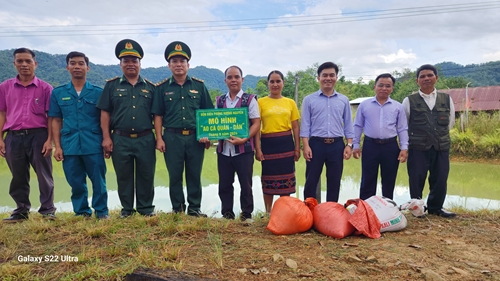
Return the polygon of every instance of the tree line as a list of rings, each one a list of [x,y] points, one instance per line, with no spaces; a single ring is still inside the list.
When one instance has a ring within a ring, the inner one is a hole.
[[[36,72],[36,76],[55,87],[69,82],[71,78],[66,68],[65,54],[51,54],[35,50],[38,66]],[[198,66],[189,70],[189,75],[204,80],[208,89],[223,92],[227,91],[227,87],[224,81],[224,73],[218,69],[208,68],[204,66]],[[107,79],[123,75],[117,58],[115,65],[101,65],[92,63],[92,58],[90,58],[90,70],[87,75],[87,78],[90,83],[103,87]],[[4,50],[0,51],[0,82],[13,77],[18,73],[13,65],[13,55],[14,49],[9,50]],[[141,71],[141,75],[154,83],[162,81],[172,75],[165,61],[165,66],[144,68]],[[246,75],[243,87],[254,88],[258,80],[264,78],[251,75]]]
[[[300,106],[302,100],[305,96],[318,90],[319,84],[316,78],[318,65],[320,64],[316,63],[311,66],[306,68],[306,70],[301,70],[294,72],[290,71],[286,73],[285,82],[282,94],[287,97],[294,99],[295,95],[295,82],[297,77],[298,85],[298,101]],[[364,83],[362,76],[355,81],[346,80],[342,72],[342,67],[339,65],[339,73],[337,82],[335,88],[336,91],[345,95],[351,100],[362,97],[374,96],[374,80]],[[391,73],[396,79],[396,83],[391,97],[400,102],[407,96],[413,92],[418,91],[419,87],[416,83],[416,70],[405,68],[402,72],[394,71]],[[438,71],[439,78],[436,84],[437,90],[441,89],[464,88],[470,80],[463,77],[447,77],[442,74],[438,66]],[[267,95],[267,82],[265,78],[259,80],[255,88],[251,89],[245,89],[249,92],[256,94],[260,97]]]
[[[436,85],[437,89],[463,88],[471,81],[470,87],[500,85],[500,61],[481,64],[462,65],[451,62],[444,62],[436,65],[439,71],[439,79]],[[39,65],[36,72],[38,77],[57,87],[68,82],[71,78],[66,70],[65,54],[51,54],[35,50]],[[303,98],[319,89],[319,84],[316,78],[319,63],[315,63],[305,69],[286,73],[283,95],[294,99],[296,76],[298,83],[298,95],[299,107]],[[367,84],[361,76],[355,81],[345,79],[340,65],[339,77],[335,88],[339,92],[347,96],[350,100],[361,97],[373,96],[374,80],[370,80]],[[227,87],[224,81],[224,73],[218,69],[208,68],[204,66],[198,66],[189,70],[190,75],[204,80],[212,98],[227,91]],[[395,71],[391,73],[397,80],[391,97],[400,102],[409,94],[418,90],[418,86],[415,82],[415,71],[407,68],[400,71]],[[91,70],[86,77],[94,85],[104,86],[106,80],[123,74],[117,60],[116,65],[101,65],[90,63]],[[243,89],[247,92],[256,94],[261,97],[268,94],[266,77],[260,76],[246,75],[243,84]],[[0,82],[12,77],[17,74],[13,64],[13,49],[0,51]],[[143,68],[140,74],[155,83],[163,80],[171,75],[165,61],[165,66],[153,68]]]

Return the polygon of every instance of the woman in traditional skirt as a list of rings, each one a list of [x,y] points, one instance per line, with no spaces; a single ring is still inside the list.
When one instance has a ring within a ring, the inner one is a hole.
[[[299,115],[298,109],[296,103],[291,99],[282,96],[282,91],[284,84],[284,76],[280,71],[274,70],[268,76],[268,85],[270,92],[269,96],[258,99],[262,125],[261,128],[260,141],[256,140],[256,160],[261,161],[262,165],[262,185],[266,212],[270,213],[273,203],[274,195],[287,196],[296,192],[295,163],[300,158]]]

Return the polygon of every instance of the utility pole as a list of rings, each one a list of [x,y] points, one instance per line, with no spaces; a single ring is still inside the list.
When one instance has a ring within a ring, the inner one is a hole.
[[[298,85],[299,77],[297,72],[295,75],[295,102],[297,105],[298,107]]]
[[[466,106],[465,123],[465,128],[467,128],[468,124],[468,114],[470,102],[469,103],[468,92],[468,87],[471,82],[468,82],[466,86],[465,97]]]

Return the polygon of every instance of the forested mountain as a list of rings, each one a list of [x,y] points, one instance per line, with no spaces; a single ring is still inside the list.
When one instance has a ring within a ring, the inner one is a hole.
[[[70,76],[66,69],[65,55],[60,54],[56,55],[49,54],[44,52],[36,51],[36,58],[39,64],[35,74],[40,78],[55,86],[61,85],[69,82]],[[224,73],[218,69],[208,68],[204,66],[199,66],[189,70],[189,75],[204,80],[208,89],[223,92],[227,92],[227,87],[224,81]],[[107,79],[122,75],[118,60],[116,65],[98,65],[90,63],[91,70],[87,75],[88,80],[93,84],[98,85],[103,87]],[[4,50],[0,51],[0,82],[13,77],[17,74],[13,64],[13,53],[14,49],[10,50]],[[171,73],[167,66],[153,68],[146,68],[141,70],[141,75],[154,83],[159,82],[170,76]],[[258,77],[247,74],[243,84],[243,89],[251,88],[255,88],[258,80],[265,77]]]
[[[441,89],[465,87],[470,82],[469,87],[500,85],[500,61],[479,64],[462,65],[451,62],[445,62],[435,65],[439,70],[439,78],[436,88]],[[37,76],[55,86],[66,83],[71,79],[66,69],[65,55],[54,55],[43,52],[36,51],[38,65]],[[316,63],[306,69],[293,72],[287,71],[283,92],[284,96],[294,98],[295,87],[294,83],[295,77],[299,78],[298,90],[299,106],[304,96],[316,91],[320,86],[316,79],[316,71],[319,64]],[[199,66],[189,70],[190,75],[204,80],[207,87],[213,99],[218,94],[228,91],[224,81],[224,74],[221,70]],[[373,95],[373,80],[366,84],[361,77],[356,81],[345,80],[341,70],[336,87],[337,91],[346,95],[351,99]],[[405,69],[401,72],[394,70],[393,75],[398,79],[391,96],[396,100],[400,101],[409,94],[418,90],[418,86],[415,82],[415,70]],[[91,83],[102,86],[105,84],[105,80],[122,75],[117,59],[117,65],[96,65],[91,62],[91,70],[88,74],[88,79]],[[267,85],[265,77],[246,75],[243,85],[243,89],[248,92],[263,96],[267,95]],[[16,71],[14,67],[12,54],[14,50],[2,50],[0,54],[0,81],[16,76]],[[141,74],[153,82],[160,82],[171,75],[170,71],[166,65],[162,67],[142,69]]]
[[[443,62],[436,65],[440,70],[440,74],[449,77],[462,77],[471,82],[471,86],[475,87],[496,85],[500,85],[500,61],[486,62],[488,63],[461,65],[456,63],[450,62]]]

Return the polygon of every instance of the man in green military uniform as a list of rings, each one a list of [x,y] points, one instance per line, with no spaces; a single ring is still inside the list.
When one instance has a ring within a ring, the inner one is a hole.
[[[207,139],[196,141],[196,119],[195,110],[200,109],[209,109],[214,107],[203,81],[187,75],[191,53],[189,48],[184,42],[176,41],[166,46],[165,57],[173,76],[157,84],[153,102],[153,109],[155,124],[155,131],[160,132],[165,128],[163,138],[157,137],[156,148],[164,154],[170,181],[170,195],[173,211],[177,213],[183,213],[186,209],[183,187],[182,175],[185,167],[186,171],[187,199],[189,205],[187,209],[188,215],[199,217],[207,217],[200,210],[202,192],[201,188],[201,172],[204,155],[204,148],[208,148],[210,144]]]
[[[122,207],[121,214],[122,218],[128,217],[137,212],[144,216],[154,216],[154,177],[156,160],[155,151],[155,138],[152,132],[153,125],[151,107],[155,89],[153,84],[140,76],[141,59],[143,58],[143,51],[140,45],[133,40],[125,39],[118,43],[115,49],[116,57],[120,60],[123,76],[108,80],[97,105],[101,112],[101,126],[103,133],[103,146],[105,159],[111,157],[117,178],[118,192]],[[136,209],[134,209],[134,193],[136,197]]]

